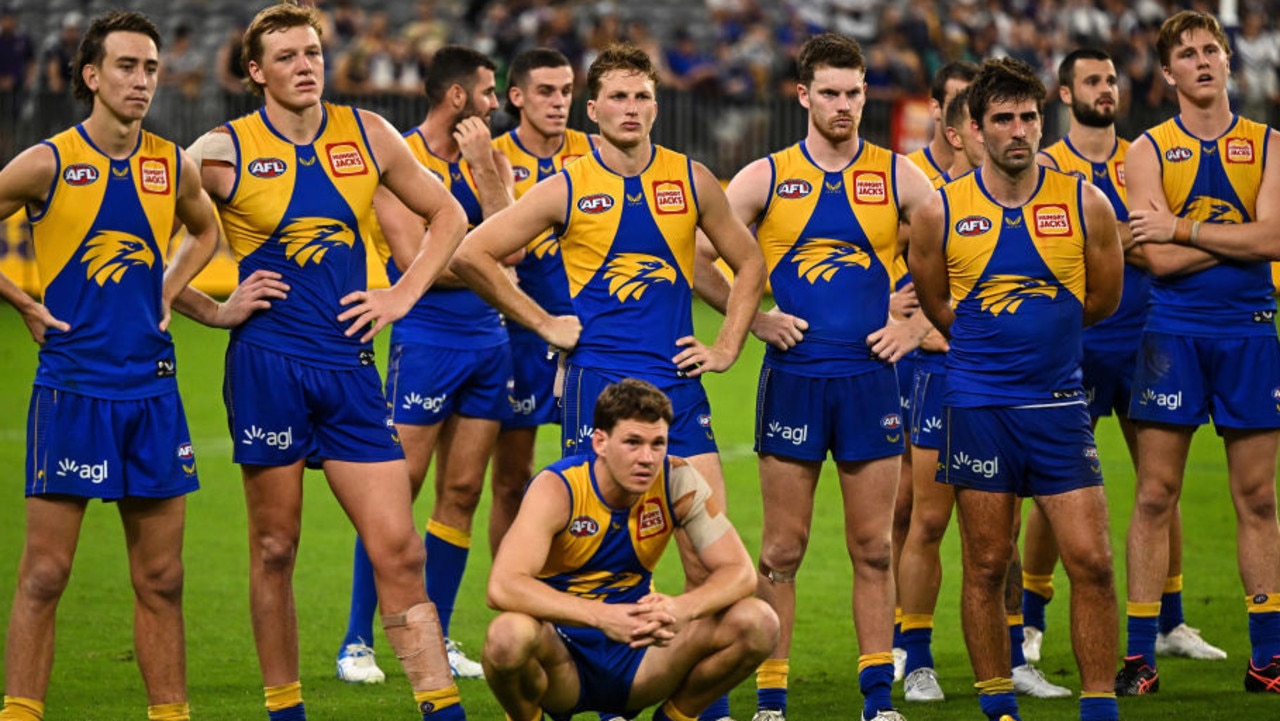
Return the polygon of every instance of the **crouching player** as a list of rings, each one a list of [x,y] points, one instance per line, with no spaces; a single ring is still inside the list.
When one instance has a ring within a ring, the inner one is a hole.
[[[682,459],[666,455],[672,407],[668,398],[648,382],[628,378],[607,387],[595,405],[591,454],[567,457],[543,470],[530,483],[515,520],[496,555],[488,586],[489,605],[503,612],[490,624],[482,657],[486,680],[511,720],[540,719],[544,710],[559,719],[590,710],[633,717],[644,707],[664,702],[653,718],[689,721],[754,671],[775,647],[779,622],[769,606],[754,597],[755,569],[742,541],[716,502],[706,481]],[[650,591],[652,571],[676,528],[684,528],[710,575],[703,585],[674,597]]]

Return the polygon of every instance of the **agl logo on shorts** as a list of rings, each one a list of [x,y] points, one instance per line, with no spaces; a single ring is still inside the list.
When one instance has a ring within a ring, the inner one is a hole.
[[[108,460],[104,460],[99,463],[82,463],[68,458],[64,458],[59,461],[56,474],[62,477],[71,477],[89,481],[94,484],[100,484],[104,482],[109,474]]]
[[[1170,393],[1157,393],[1152,389],[1148,388],[1143,391],[1140,397],[1140,405],[1146,405],[1153,404],[1158,407],[1165,408],[1169,410],[1176,410],[1182,406],[1182,392]]]
[[[959,470],[966,470],[987,479],[993,478],[999,473],[998,458],[986,459],[971,458],[964,451],[953,454],[952,467]]]
[[[281,451],[288,450],[293,444],[291,425],[282,431],[266,431],[256,425],[252,425],[244,431],[244,436],[241,442],[245,445],[254,445],[259,441],[263,441],[268,446]]]
[[[807,424],[800,426],[789,426],[781,424],[777,421],[774,421],[769,424],[766,434],[767,437],[779,437],[784,440],[788,441],[794,445],[799,446],[807,440],[809,429]]]

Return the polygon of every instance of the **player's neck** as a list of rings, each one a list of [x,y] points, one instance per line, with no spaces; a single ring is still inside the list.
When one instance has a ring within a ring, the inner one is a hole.
[[[563,147],[566,138],[565,134],[545,135],[529,124],[523,122],[516,128],[515,132],[521,146],[530,153],[540,158],[547,158],[553,155]]]
[[[936,134],[927,147],[934,161],[940,169],[946,169],[950,167],[954,164],[956,155],[955,151],[943,135]]]
[[[289,108],[268,96],[265,103],[265,114],[274,129],[289,141],[297,145],[304,145],[312,143],[319,133],[324,116],[323,106],[319,103],[300,108]]]
[[[461,150],[453,134],[456,120],[445,113],[428,114],[418,128],[423,137],[429,151],[434,155],[448,162],[457,162],[461,160]]]
[[[1203,105],[1185,96],[1179,96],[1180,112],[1178,116],[1183,127],[1190,133],[1198,138],[1208,140],[1217,138],[1229,129],[1234,119],[1226,94],[1224,94]]]
[[[1114,125],[1103,127],[1091,127],[1073,121],[1067,136],[1073,148],[1086,159],[1092,162],[1105,162],[1110,159],[1116,146],[1116,133]]]
[[[1040,166],[1033,164],[1013,174],[1002,169],[995,163],[988,160],[980,170],[984,187],[994,200],[1002,206],[1008,208],[1018,208],[1026,204],[1035,193],[1039,183]]]
[[[805,149],[812,160],[820,168],[828,172],[840,172],[849,166],[860,148],[860,139],[856,132],[848,139],[836,143],[811,128],[805,143]]]
[[[638,176],[648,167],[653,157],[653,144],[648,138],[630,147],[619,147],[606,138],[599,144],[600,159],[608,169],[625,177]]]
[[[96,107],[93,113],[81,123],[90,140],[98,149],[113,159],[123,159],[129,157],[137,147],[142,124],[140,120],[128,122],[123,122],[108,111]]]
[[[613,478],[604,459],[597,456],[593,461],[596,486],[603,501],[612,509],[619,510],[631,507],[639,499],[640,495],[628,491]]]

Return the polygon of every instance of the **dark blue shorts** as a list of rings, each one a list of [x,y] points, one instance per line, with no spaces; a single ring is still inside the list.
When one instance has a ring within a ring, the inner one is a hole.
[[[895,364],[898,382],[901,408],[900,414],[903,420],[905,432],[910,439],[914,428],[910,425],[913,421],[912,404],[914,378],[917,365],[915,353],[906,355]]]
[[[1086,406],[1082,403],[1058,406],[1011,408],[944,408],[944,442],[939,451],[937,481],[961,487],[996,493],[1013,493],[1023,497],[1054,495],[1102,484],[1101,468]]]
[[[181,400],[177,391],[139,400],[111,400],[94,398],[35,385],[29,407],[27,431],[26,497],[53,494],[108,500],[127,498],[171,498],[189,493],[199,488],[195,458]]]
[[[1231,338],[1190,337],[1148,331],[1143,333],[1128,414],[1134,420],[1198,427],[1211,419],[1218,428],[1249,429],[1280,429],[1280,341],[1274,336]]]
[[[1097,418],[1118,413],[1128,416],[1130,401],[1138,355],[1137,344],[1127,349],[1097,346],[1085,342],[1082,361],[1083,384],[1088,402],[1090,417]]]
[[[699,379],[658,379],[640,376],[644,380],[653,384],[668,396],[673,406],[674,420],[669,431],[669,454],[684,457],[718,452],[712,427],[710,404]],[[626,378],[627,374],[583,368],[571,364],[566,368],[562,405],[562,452],[564,456],[590,452],[594,420],[595,401],[606,386]]]
[[[634,710],[626,707],[634,678],[647,650],[646,648],[633,649],[629,645],[612,641],[599,629],[562,626],[554,627],[573,658],[579,675],[580,693],[578,701],[571,712],[557,717],[562,719],[581,712],[595,711],[622,715]]]
[[[454,414],[489,420],[505,421],[511,417],[511,388],[512,370],[511,349],[508,343],[482,349],[458,350],[419,344],[400,343],[392,346],[388,368],[386,390],[388,400],[393,403],[392,418],[398,424],[429,426],[439,424]]]
[[[548,345],[543,341],[537,339],[513,341],[511,347],[513,366],[513,381],[510,394],[512,417],[503,423],[503,429],[527,428],[560,422],[560,408],[554,393],[557,360],[555,356],[548,357]]]
[[[224,395],[234,447],[233,458],[235,463],[268,466],[287,466],[301,459],[361,462],[379,462],[404,458],[382,391],[377,369],[373,365],[341,370],[326,369],[303,364],[288,356],[242,342],[231,341],[227,351]]]
[[[904,432],[896,373],[892,365],[850,377],[807,377],[767,366],[762,368],[758,385],[755,452],[809,461],[824,461],[829,451],[836,461],[863,461],[903,454],[904,448]]]
[[[945,371],[929,370],[925,368],[917,368],[915,374],[912,400],[911,443],[917,447],[938,450],[943,442],[943,405],[942,401],[946,376]]]

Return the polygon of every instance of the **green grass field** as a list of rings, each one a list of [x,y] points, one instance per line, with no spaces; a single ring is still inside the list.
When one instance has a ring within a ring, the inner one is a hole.
[[[239,472],[232,462],[220,390],[225,334],[175,318],[180,380],[204,488],[190,498],[186,542],[186,612],[190,698],[196,720],[206,721],[266,719],[247,609],[247,543]],[[1183,504],[1186,532],[1186,605],[1188,621],[1231,655],[1224,663],[1162,659],[1162,691],[1155,697],[1121,700],[1122,717],[1132,719],[1280,719],[1280,698],[1246,695],[1241,687],[1248,646],[1243,594],[1235,567],[1234,519],[1227,493],[1224,454],[1215,434],[1202,430],[1193,446]],[[145,693],[131,655],[131,597],[119,518],[112,507],[93,503],[87,516],[72,579],[60,607],[56,654],[46,719],[120,721],[145,718]],[[301,630],[302,681],[311,719],[415,719],[407,684],[381,635],[377,645],[389,682],[379,687],[350,687],[334,678],[333,658],[345,627],[353,533],[320,475],[308,475],[303,539],[295,579]],[[861,709],[850,608],[851,571],[844,547],[834,473],[829,466],[820,488],[810,550],[798,582],[799,608],[792,659],[790,719],[851,719]],[[0,389],[0,456],[6,499],[0,506],[0,616],[7,619],[23,537],[22,488],[26,409],[37,350],[16,313],[0,309]],[[706,380],[728,478],[731,516],[753,554],[758,551],[761,510],[751,441],[756,379],[762,348],[754,339],[732,372]],[[958,620],[959,557],[955,529],[944,546],[944,583],[936,619],[934,653],[948,701],[935,705],[899,705],[911,721],[980,718]],[[477,657],[491,611],[483,604],[489,555],[484,542],[487,496],[477,521],[476,542],[455,615],[453,637]],[[1115,423],[1104,421],[1097,437],[1109,489],[1118,586],[1123,599],[1123,539],[1132,500],[1133,473]],[[1079,688],[1067,635],[1067,581],[1058,570],[1058,598],[1050,607],[1043,668],[1054,682]],[[464,681],[460,688],[471,719],[504,718],[483,681]],[[1024,719],[1076,719],[1077,702],[1022,700]],[[744,721],[754,712],[754,681],[747,681],[731,696],[737,719]],[[673,551],[659,570],[659,586],[676,589],[681,580]],[[545,429],[539,447],[540,463],[556,457],[555,434]],[[714,334],[716,319],[700,305],[695,320],[703,337]],[[425,524],[430,502],[423,498],[415,514]]]

